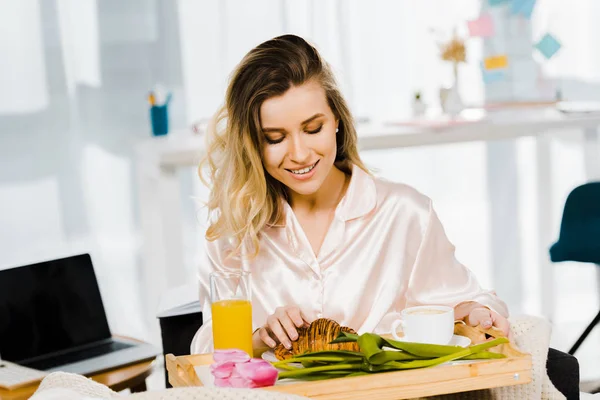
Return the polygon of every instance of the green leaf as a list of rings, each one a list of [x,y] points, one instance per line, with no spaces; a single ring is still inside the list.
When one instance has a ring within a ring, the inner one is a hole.
[[[293,378],[297,378],[306,376],[315,373],[319,372],[334,371],[361,371],[361,364],[334,364],[332,365],[322,366],[310,368],[303,368],[292,371],[287,371],[279,373],[278,379]]]
[[[461,360],[468,360],[487,359],[497,359],[506,358],[506,355],[499,353],[483,351],[482,352],[478,352],[468,356],[461,358]]]
[[[288,359],[272,363],[273,367],[279,368],[291,363],[305,363],[309,362],[328,363],[338,363],[363,362],[364,356],[360,353],[347,354],[343,352],[340,354],[335,354],[335,351],[329,351],[327,352],[322,352],[308,353]]]
[[[379,335],[369,333],[365,333],[360,336],[357,341],[361,351],[369,362],[372,362],[372,359],[378,354],[382,352],[383,339]]]
[[[368,375],[368,373],[363,371],[357,371],[359,372],[354,372],[347,375],[347,377],[352,377],[359,376]]]
[[[485,342],[475,345],[468,347],[473,351],[471,352],[476,353],[484,351],[488,349],[497,345],[502,344],[509,343],[509,342],[508,338],[504,337],[500,337],[493,340]]]
[[[385,351],[381,348],[386,344],[386,340],[378,335],[369,333],[365,333],[359,337],[358,342],[361,351],[365,356],[367,358],[368,362],[374,365],[380,365],[392,361],[421,359],[422,357],[403,351]]]
[[[424,359],[424,357],[420,357],[403,351],[383,351],[373,355],[369,359],[370,364],[379,365],[384,364],[391,361],[404,361],[420,359]]]
[[[350,358],[357,358],[361,359],[364,358],[364,354],[360,352],[356,352],[343,350],[326,350],[322,351],[319,351],[301,354],[294,357],[295,359],[317,356],[322,356],[326,357],[331,356],[342,356]]]
[[[440,345],[432,344],[418,343],[399,341],[388,339],[383,339],[382,337],[383,345],[389,347],[404,351],[420,357],[431,358],[435,358],[455,353],[464,349],[463,347],[459,346]]]
[[[290,359],[278,362],[272,364],[276,367],[289,370],[279,373],[279,379],[292,378],[308,380],[316,380],[347,376],[355,376],[373,373],[430,367],[450,361],[461,359],[484,359],[505,358],[503,354],[488,352],[489,348],[508,342],[508,338],[499,338],[465,348],[457,346],[445,346],[387,340],[375,334],[367,333],[359,336],[342,332],[337,339],[356,339],[362,352],[340,351],[330,350],[303,354]],[[287,364],[300,362],[307,368],[293,368]],[[395,348],[401,351],[384,351],[383,346]]]
[[[359,336],[359,335],[347,332],[341,331],[340,331],[337,338],[335,340],[342,338],[345,338],[349,340],[347,341],[352,341],[356,342],[358,340]]]
[[[350,373],[347,371],[327,371],[323,372],[317,372],[304,376],[297,378],[290,378],[293,379],[301,379],[304,381],[316,381],[328,379],[346,377],[351,376],[355,374],[363,374],[361,375],[368,374],[361,371],[354,373]]]

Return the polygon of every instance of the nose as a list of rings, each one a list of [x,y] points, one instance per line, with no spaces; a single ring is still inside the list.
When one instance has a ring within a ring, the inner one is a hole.
[[[289,150],[289,156],[290,160],[296,163],[300,164],[304,164],[310,160],[310,148],[308,145],[305,135],[300,134],[292,135],[292,140],[289,141],[290,145]]]

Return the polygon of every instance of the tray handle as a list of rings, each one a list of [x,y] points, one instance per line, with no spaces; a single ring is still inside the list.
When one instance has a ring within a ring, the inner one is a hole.
[[[176,357],[172,354],[166,354],[166,367],[168,372],[169,382],[173,387],[190,386],[203,386],[195,371],[193,364],[184,357]]]

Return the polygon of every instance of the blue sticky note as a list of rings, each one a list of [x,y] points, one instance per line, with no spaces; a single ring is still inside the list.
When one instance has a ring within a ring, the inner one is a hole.
[[[537,0],[512,0],[511,4],[510,11],[512,15],[520,15],[528,19],[530,19],[535,5]]]
[[[548,33],[542,37],[542,38],[534,47],[538,49],[546,59],[549,59],[555,55],[562,46],[555,37]]]
[[[495,82],[499,82],[505,80],[506,76],[505,69],[501,69],[487,70],[482,62],[480,66],[482,73],[482,79],[485,84],[490,84]]]
[[[500,6],[504,4],[508,3],[512,0],[488,0],[490,6],[493,7]]]

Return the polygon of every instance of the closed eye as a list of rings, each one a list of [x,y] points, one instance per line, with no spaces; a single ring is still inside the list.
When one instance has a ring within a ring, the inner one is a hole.
[[[284,136],[280,136],[282,137],[276,139],[272,139],[267,136],[265,136],[265,138],[268,144],[277,144],[282,142],[284,138]]]
[[[265,139],[268,144],[277,144],[282,142],[285,138],[285,136],[282,136],[276,139],[272,139],[265,135]],[[320,125],[319,127],[314,130],[309,130],[305,131],[306,133],[311,134],[316,134],[322,131],[323,125]]]
[[[317,129],[310,131],[312,130],[306,131],[306,132],[310,134],[314,134],[319,133],[322,129],[323,125],[320,125]]]

